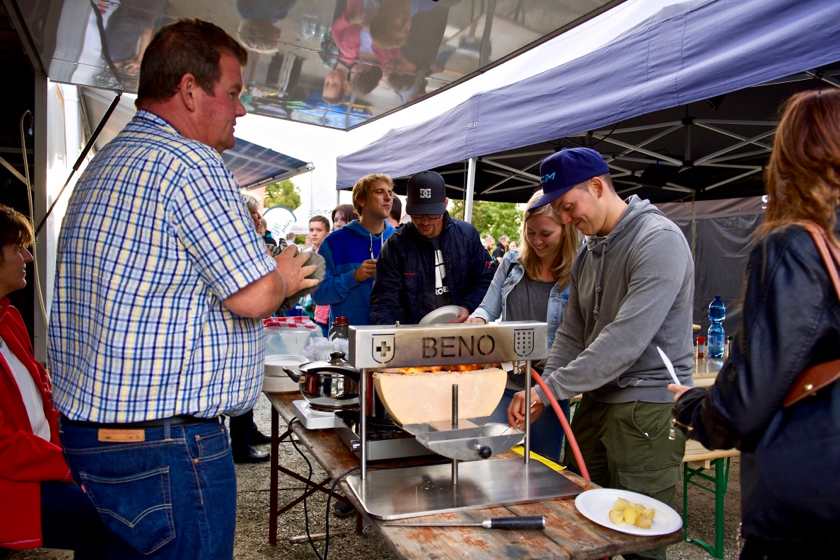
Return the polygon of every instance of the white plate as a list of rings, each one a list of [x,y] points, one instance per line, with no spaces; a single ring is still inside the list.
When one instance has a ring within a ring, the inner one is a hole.
[[[461,310],[460,306],[452,305],[447,305],[433,310],[421,319],[418,324],[422,325],[433,324],[441,324],[448,323],[459,317]]]
[[[639,493],[618,489],[603,488],[586,491],[578,495],[575,500],[575,504],[580,513],[595,523],[618,531],[635,535],[648,536],[653,536],[669,534],[679,529],[682,525],[682,518],[674,509],[659,501]],[[618,498],[623,498],[632,503],[642,504],[646,508],[653,508],[656,512],[650,529],[643,529],[626,523],[616,524],[609,519],[609,513]]]

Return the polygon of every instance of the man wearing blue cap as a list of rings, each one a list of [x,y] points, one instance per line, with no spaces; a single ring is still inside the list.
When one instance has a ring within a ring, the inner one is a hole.
[[[544,373],[548,385],[558,400],[584,394],[572,426],[593,482],[604,486],[642,493],[672,505],[686,443],[681,433],[669,440],[671,410],[674,403],[667,390],[671,378],[657,351],[658,346],[672,359],[681,384],[692,385],[693,356],[692,331],[693,289],[693,263],[688,245],[682,232],[654,206],[634,195],[623,201],[613,189],[608,166],[596,150],[575,147],[554,154],[542,162],[540,172],[544,195],[534,206],[550,204],[559,212],[565,225],[571,224],[588,237],[572,268],[569,301],[562,324],[554,340]],[[508,411],[511,423],[524,422],[525,400],[523,391],[515,396]],[[542,414],[546,397],[539,388],[532,390],[531,400],[537,403],[530,420]],[[665,548],[629,555],[624,558],[665,558]],[[578,465],[568,447],[565,458],[574,469]]]
[[[458,306],[460,314],[447,322],[464,322],[482,301],[493,278],[490,256],[485,250],[477,230],[471,224],[450,217],[446,209],[447,202],[445,182],[440,174],[432,171],[424,171],[414,175],[408,180],[406,212],[412,220],[390,237],[380,253],[371,294],[371,323],[377,325],[392,325],[397,321],[403,324],[417,324],[427,313],[445,306]]]

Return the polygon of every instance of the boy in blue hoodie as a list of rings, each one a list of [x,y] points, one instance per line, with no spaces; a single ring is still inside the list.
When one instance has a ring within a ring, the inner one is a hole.
[[[350,325],[370,325],[370,294],[376,267],[376,261],[385,242],[396,229],[386,221],[390,213],[395,196],[393,192],[393,180],[386,174],[370,174],[357,181],[352,190],[353,205],[360,218],[331,233],[320,246],[319,253],[326,260],[326,273],[320,287],[311,297],[319,305],[330,305],[330,324],[339,316],[346,316]]]

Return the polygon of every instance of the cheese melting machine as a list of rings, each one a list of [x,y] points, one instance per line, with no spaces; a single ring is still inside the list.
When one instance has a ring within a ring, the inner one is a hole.
[[[379,519],[391,520],[468,509],[474,509],[575,496],[583,490],[579,486],[540,462],[530,460],[530,422],[526,422],[525,432],[497,423],[488,423],[489,418],[461,418],[458,413],[458,384],[452,385],[451,393],[438,397],[451,399],[451,420],[403,425],[403,429],[414,435],[419,443],[430,451],[451,459],[451,463],[384,469],[369,468],[370,455],[366,414],[367,393],[374,390],[366,371],[423,366],[452,366],[477,363],[511,363],[530,372],[531,363],[547,356],[547,327],[545,323],[528,321],[481,324],[450,324],[430,326],[366,326],[350,328],[349,360],[353,367],[361,370],[359,447],[360,455],[360,470],[347,476],[348,486],[370,516]],[[490,457],[506,451],[524,440],[524,458],[490,459]],[[526,392],[530,395],[531,377],[525,375]],[[530,402],[527,416],[530,421]]]

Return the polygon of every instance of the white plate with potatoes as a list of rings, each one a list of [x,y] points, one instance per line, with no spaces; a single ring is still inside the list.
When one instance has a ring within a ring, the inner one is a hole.
[[[575,504],[579,512],[590,520],[600,525],[625,533],[644,536],[652,536],[669,534],[681,528],[682,524],[681,516],[672,508],[662,502],[641,494],[625,490],[604,488],[586,491],[576,497]]]

